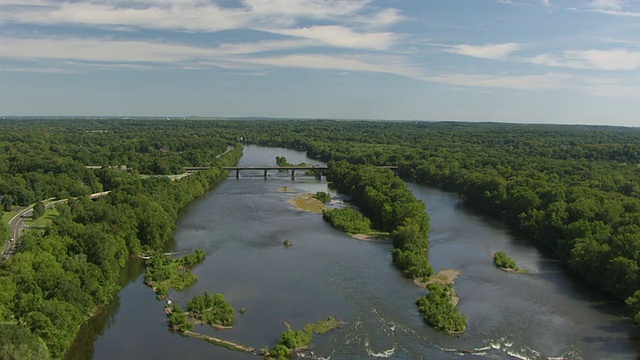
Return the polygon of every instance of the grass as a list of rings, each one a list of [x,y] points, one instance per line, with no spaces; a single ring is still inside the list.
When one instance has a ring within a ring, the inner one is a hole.
[[[327,207],[320,201],[312,197],[314,194],[305,194],[288,201],[297,208],[301,210],[313,212],[317,213],[321,213],[323,209],[327,209]]]
[[[25,224],[28,226],[46,226],[50,225],[53,220],[54,219],[59,216],[59,213],[57,209],[53,208],[48,208],[49,209],[46,209],[44,215],[39,218],[35,220],[30,218],[25,220]]]
[[[8,223],[14,215],[15,216],[18,212],[19,211],[5,212],[3,211],[2,214],[2,220],[4,223]]]

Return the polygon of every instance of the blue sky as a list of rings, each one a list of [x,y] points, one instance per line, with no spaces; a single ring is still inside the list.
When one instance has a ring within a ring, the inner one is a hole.
[[[0,115],[175,116],[243,116],[425,120],[451,120],[541,123],[571,123],[640,126],[640,0],[209,0],[0,0]]]

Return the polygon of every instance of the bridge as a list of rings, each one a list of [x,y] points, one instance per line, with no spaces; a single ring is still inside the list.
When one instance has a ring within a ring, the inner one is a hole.
[[[235,167],[222,167],[223,170],[234,171],[236,172],[236,178],[240,178],[240,171],[248,170],[251,171],[264,171],[264,177],[267,178],[268,170],[287,171],[291,171],[291,178],[295,180],[295,171],[298,170],[309,171],[313,171],[316,177],[322,177],[322,172],[327,170],[329,168],[326,166],[256,166]],[[210,167],[184,167],[183,170],[190,172],[205,170],[212,168]],[[395,171],[398,167],[396,166],[377,166],[377,168],[391,169]]]
[[[323,171],[329,168],[326,166],[282,166],[284,167],[276,166],[249,166],[247,167],[223,167],[224,170],[235,171],[236,173],[236,178],[239,178],[239,174],[241,170],[260,170],[264,171],[264,177],[266,178],[269,170],[287,171],[291,171],[291,178],[295,179],[295,170],[314,171],[315,177],[321,177]]]

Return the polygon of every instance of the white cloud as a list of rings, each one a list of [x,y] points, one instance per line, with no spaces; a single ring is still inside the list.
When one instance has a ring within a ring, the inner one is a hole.
[[[640,12],[626,11],[617,10],[605,9],[599,9],[594,11],[602,14],[618,16],[633,17],[640,17]]]
[[[589,5],[589,6],[593,8],[604,9],[614,9],[618,10],[621,9],[625,2],[625,0],[592,0]]]
[[[401,14],[399,10],[391,8],[389,8],[380,11],[374,14],[367,16],[360,16],[354,19],[359,23],[362,23],[372,28],[384,27],[396,24],[407,20],[407,18]]]
[[[337,1],[315,0],[240,0],[237,7],[223,7],[212,1],[192,0],[116,0],[112,1],[96,0],[88,0],[65,2],[41,0],[26,1],[0,0],[0,6],[12,6],[11,11],[0,11],[0,23],[14,23],[52,25],[71,24],[114,28],[125,27],[136,27],[150,29],[211,32],[244,28],[264,27],[277,28],[293,26],[301,19],[355,22],[374,27],[387,26],[405,20],[398,10],[390,8],[378,10],[368,6],[371,0],[345,0]]]
[[[445,51],[456,54],[485,59],[504,59],[508,57],[510,53],[524,49],[523,45],[515,43],[507,43],[503,44],[473,45],[465,44],[450,46],[446,45],[447,49]]]
[[[631,11],[623,9],[628,5],[628,1],[624,0],[593,0],[588,6],[593,9],[592,12],[595,12],[608,15],[620,16],[629,17],[640,17],[640,12],[636,11]]]
[[[425,77],[424,80],[455,85],[488,88],[499,88],[525,90],[556,89],[570,87],[570,83],[571,77],[565,74],[555,73],[550,73],[539,75],[493,75],[471,74],[457,74],[444,74],[433,76]]]
[[[594,50],[566,51],[559,54],[544,54],[523,60],[529,62],[549,66],[579,69],[607,70],[612,71],[616,70],[620,71],[625,70],[636,70],[640,69],[640,51],[634,51],[626,49],[614,49],[612,50]]]
[[[540,75],[515,75],[443,74],[429,75],[423,69],[411,64],[403,56],[380,55],[376,56],[339,54],[333,55],[303,54],[259,56],[255,53],[277,49],[300,46],[297,40],[277,42],[268,42],[228,44],[213,48],[140,41],[119,41],[108,39],[97,39],[75,38],[71,39],[39,38],[18,39],[14,38],[0,37],[0,59],[21,59],[36,60],[39,66],[33,68],[34,72],[43,71],[38,69],[64,68],[65,64],[75,71],[79,71],[84,67],[130,67],[137,69],[141,66],[145,69],[158,66],[202,70],[214,67],[255,71],[271,67],[298,68],[391,74],[420,81],[488,88],[503,88],[532,90],[563,87],[568,76],[552,73]],[[24,72],[30,67],[24,66]]]
[[[351,29],[341,26],[313,26],[311,27],[292,29],[270,30],[270,32],[285,35],[315,40],[322,44],[339,47],[357,48],[382,50],[391,48],[395,43],[398,37],[397,35],[389,32],[367,33],[356,32]]]

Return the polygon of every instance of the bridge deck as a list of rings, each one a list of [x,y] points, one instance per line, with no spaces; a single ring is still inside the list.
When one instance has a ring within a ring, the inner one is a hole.
[[[326,166],[287,166],[283,167],[275,166],[248,166],[246,167],[223,167],[224,170],[326,170],[329,168]]]
[[[240,178],[239,174],[241,170],[260,170],[264,171],[264,176],[266,179],[268,170],[290,171],[292,179],[295,179],[295,170],[316,171],[316,176],[321,177],[323,171],[328,170],[328,166],[286,166],[282,167],[278,166],[245,166],[243,167],[237,166],[233,167],[222,167],[223,170],[236,171],[236,178]],[[209,167],[184,167],[183,169],[188,172],[211,169]],[[398,168],[397,166],[377,166],[377,168],[383,168],[390,169],[394,170]]]

